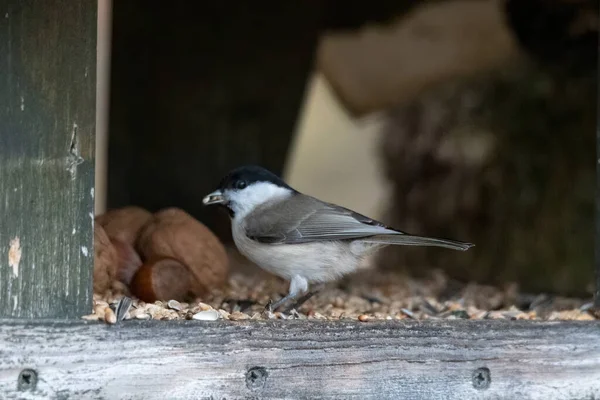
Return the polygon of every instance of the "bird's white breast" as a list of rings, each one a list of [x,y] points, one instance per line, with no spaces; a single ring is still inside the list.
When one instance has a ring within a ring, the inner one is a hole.
[[[252,240],[246,236],[242,219],[236,217],[232,221],[232,236],[239,251],[250,260],[262,268],[276,275],[289,280],[296,274],[311,282],[325,282],[335,280],[346,274],[356,270],[362,258],[361,255],[351,250],[353,245],[343,242],[318,242],[298,244],[262,244]]]

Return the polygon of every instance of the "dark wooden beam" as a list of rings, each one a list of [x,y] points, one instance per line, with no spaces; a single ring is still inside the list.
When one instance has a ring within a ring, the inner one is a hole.
[[[259,398],[396,399],[591,399],[600,397],[600,322],[464,321],[393,321],[372,323],[307,321],[276,321],[268,322],[130,321],[114,326],[81,322],[29,322],[0,320],[0,392],[8,398],[24,398],[26,389],[45,398],[223,399]]]
[[[291,3],[281,2],[257,3],[238,2],[234,4],[198,2],[167,2],[160,0],[129,0],[114,3],[113,16],[114,22],[110,118],[108,184],[108,206],[112,208],[134,204],[153,211],[170,206],[181,207],[216,231],[224,239],[230,238],[228,218],[202,206],[201,198],[217,185],[222,176],[232,168],[248,163],[261,164],[278,174],[282,172],[312,66],[313,54],[318,40],[321,6],[317,3]]]
[[[96,46],[96,24],[97,6],[95,1],[47,0],[3,0],[0,6],[0,316],[32,318],[49,317],[57,318],[77,317],[90,311],[91,304],[93,257],[93,210]]]

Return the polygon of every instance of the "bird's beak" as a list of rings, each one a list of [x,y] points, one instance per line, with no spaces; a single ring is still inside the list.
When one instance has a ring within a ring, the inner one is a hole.
[[[203,202],[204,205],[222,204],[225,203],[225,199],[221,191],[217,190],[204,197]]]

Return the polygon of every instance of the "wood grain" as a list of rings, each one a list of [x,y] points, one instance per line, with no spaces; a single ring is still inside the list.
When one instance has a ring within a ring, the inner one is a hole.
[[[39,317],[54,318],[77,317],[91,310],[93,254],[93,238],[95,94],[97,2],[92,1],[48,0],[4,0],[0,5],[0,316],[32,318]]]
[[[370,323],[306,321],[241,322],[159,321],[128,321],[116,326],[71,321],[59,322],[0,320],[0,392],[7,398],[150,399],[232,399],[249,398],[272,399],[318,398],[361,399],[600,399],[600,322],[460,321],[394,321]],[[18,391],[19,374],[25,369],[33,370],[21,384],[22,391]]]

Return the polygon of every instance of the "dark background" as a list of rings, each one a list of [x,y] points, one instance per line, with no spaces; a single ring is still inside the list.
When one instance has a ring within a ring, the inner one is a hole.
[[[513,0],[502,3],[506,22],[526,59],[520,66],[440,85],[408,103],[384,110],[390,118],[383,133],[386,138],[381,154],[393,193],[386,221],[419,233],[431,233],[474,241],[478,247],[465,258],[435,251],[389,249],[381,261],[382,268],[406,267],[417,273],[423,266],[443,268],[459,279],[473,279],[495,283],[517,281],[531,289],[580,294],[589,292],[592,280],[597,62],[597,24],[585,22],[598,13],[598,2]],[[108,208],[135,204],[153,211],[170,206],[180,207],[194,215],[227,241],[229,237],[227,219],[202,207],[201,200],[227,171],[243,163],[258,163],[280,174],[283,170],[320,36],[326,33],[358,30],[368,24],[389,24],[424,1],[237,2],[226,6],[202,2],[129,0],[114,3],[109,136]],[[498,144],[489,159],[476,169],[461,162],[441,162],[435,157],[449,127],[480,127],[494,132]],[[429,137],[429,151],[416,157],[417,138]],[[430,111],[442,104],[448,118],[434,119]],[[477,106],[466,104],[466,93],[477,93]]]

